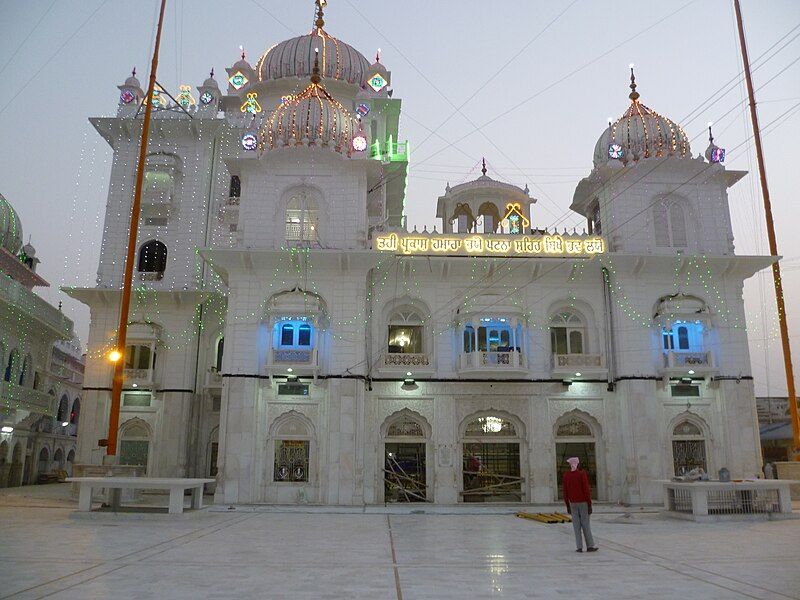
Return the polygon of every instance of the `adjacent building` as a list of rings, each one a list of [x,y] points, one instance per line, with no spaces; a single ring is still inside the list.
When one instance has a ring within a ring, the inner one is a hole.
[[[61,471],[71,472],[77,449],[77,432],[80,415],[84,363],[79,343],[73,331],[73,324],[59,309],[50,305],[33,291],[33,287],[50,285],[36,272],[39,262],[34,247],[29,243],[23,245],[22,223],[12,205],[0,194],[0,368],[2,375],[0,382],[0,488],[36,483],[40,475]]]

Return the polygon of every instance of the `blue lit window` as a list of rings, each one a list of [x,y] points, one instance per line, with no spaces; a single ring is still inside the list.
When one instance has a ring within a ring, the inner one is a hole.
[[[303,346],[311,346],[311,328],[309,324],[304,324],[299,327],[298,334],[298,345]]]
[[[482,318],[476,332],[472,325],[466,325],[463,334],[463,342],[464,352],[480,351],[485,352],[501,352],[520,351],[522,336],[522,330],[519,324],[516,331],[512,331],[512,327],[508,318]]]
[[[691,352],[699,352],[703,350],[703,339],[702,324],[698,322],[693,323],[683,322],[676,322],[671,329],[662,331],[662,342],[664,351]]]
[[[284,319],[275,324],[273,332],[273,347],[287,349],[312,348],[314,345],[314,325],[305,321],[306,317],[298,317],[296,318]]]
[[[294,326],[291,324],[284,324],[281,329],[281,346],[290,346],[294,344]]]

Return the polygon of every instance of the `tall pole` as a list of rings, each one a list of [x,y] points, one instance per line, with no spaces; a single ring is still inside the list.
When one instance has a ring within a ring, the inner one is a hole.
[[[734,4],[744,68],[754,138],[767,227],[770,254],[774,257],[778,257],[778,252],[765,167],[764,157],[747,49],[739,0],[734,0]],[[795,459],[800,460],[800,417],[798,410],[791,356],[791,352],[779,261],[775,260],[772,267],[782,346],[792,427],[793,441],[796,454]]]
[[[116,342],[117,359],[114,363],[114,368],[107,448],[107,455],[116,456],[121,394],[124,380],[124,371],[127,327],[132,283],[132,277],[139,223],[142,190],[152,109],[152,97],[155,86],[161,35],[165,11],[166,0],[161,0],[160,11],[147,91],[144,101],[145,107],[140,146],[139,160],[137,166],[135,188],[131,211],[128,242]]]

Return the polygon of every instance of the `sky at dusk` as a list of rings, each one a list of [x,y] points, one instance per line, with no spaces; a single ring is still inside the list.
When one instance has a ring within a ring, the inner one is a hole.
[[[731,0],[563,0],[556,2],[509,0],[404,0],[330,0],[326,12],[326,30],[372,58],[379,47],[382,61],[391,71],[395,98],[402,98],[401,137],[411,142],[412,156],[407,199],[409,226],[434,226],[436,201],[448,182],[453,185],[479,176],[481,158],[485,155],[492,177],[532,189],[534,227],[583,227],[583,218],[568,211],[575,185],[591,171],[593,149],[609,117],[619,117],[628,106],[628,63],[635,63],[641,101],[682,125],[691,139],[694,156],[707,148],[707,122],[714,121],[715,142],[728,150],[727,167],[751,172],[729,191],[737,254],[767,254],[766,230]],[[90,326],[88,309],[58,290],[62,285],[93,286],[97,268],[111,160],[111,150],[89,124],[88,117],[115,115],[120,85],[135,65],[145,85],[155,29],[158,0],[0,0],[0,191],[19,213],[27,243],[29,236],[42,262],[39,271],[52,285],[38,292],[55,305],[61,300],[84,343]],[[794,239],[800,224],[796,207],[798,182],[797,151],[800,125],[800,3],[795,0],[742,0],[780,251],[785,257],[785,287],[795,363],[800,365],[800,249]],[[224,90],[224,69],[237,60],[242,45],[252,64],[272,44],[306,32],[312,27],[313,0],[168,0],[158,80],[175,95],[180,84],[200,85],[213,66]],[[753,370],[759,394],[786,395],[771,274],[767,271],[747,282],[745,294]]]

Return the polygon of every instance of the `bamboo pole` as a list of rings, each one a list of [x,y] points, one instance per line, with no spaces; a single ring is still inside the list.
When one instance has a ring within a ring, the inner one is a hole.
[[[151,66],[148,86],[145,98],[145,108],[140,146],[139,159],[137,166],[135,189],[131,211],[128,241],[116,343],[116,349],[120,355],[114,366],[107,446],[107,456],[116,456],[121,393],[124,380],[124,374],[126,339],[133,271],[140,213],[143,182],[152,109],[152,95],[155,87],[160,43],[166,4],[166,0],[161,0],[160,11]]]
[[[765,163],[749,61],[739,0],[734,0],[734,5],[749,101],[750,112],[756,149],[757,161],[764,204],[770,254],[774,257],[778,257],[778,252],[770,199],[765,167]],[[800,417],[798,410],[787,321],[779,262],[775,260],[772,267],[782,346],[792,427],[793,440],[796,460],[800,460]]]

